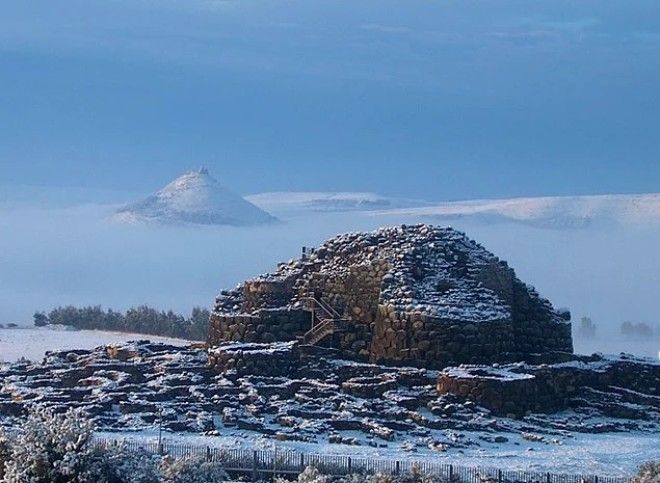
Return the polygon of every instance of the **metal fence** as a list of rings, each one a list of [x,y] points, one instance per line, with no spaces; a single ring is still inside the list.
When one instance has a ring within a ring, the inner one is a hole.
[[[339,476],[355,473],[364,473],[368,474],[383,473],[396,475],[415,472],[430,476],[450,483],[628,483],[631,479],[624,477],[575,474],[558,474],[547,472],[514,471],[483,467],[470,467],[444,463],[428,459],[406,459],[398,460],[296,452],[292,451],[236,449],[225,449],[193,444],[170,442],[144,441],[132,439],[95,438],[96,445],[100,447],[122,446],[131,451],[143,450],[150,453],[168,455],[177,458],[202,458],[208,461],[221,463],[229,474],[235,475],[250,476],[252,480],[270,479],[275,476],[294,477],[301,473],[306,466],[314,466],[324,474]]]

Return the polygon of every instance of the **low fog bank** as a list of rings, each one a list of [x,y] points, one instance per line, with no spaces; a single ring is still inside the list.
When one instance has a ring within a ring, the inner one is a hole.
[[[218,291],[235,285],[244,279],[274,268],[277,263],[298,256],[302,245],[313,246],[339,232],[374,229],[379,226],[425,221],[403,215],[389,216],[360,213],[311,213],[286,216],[285,223],[253,228],[212,227],[187,227],[183,228],[118,225],[108,219],[115,206],[87,205],[53,209],[0,205],[0,323],[31,324],[32,312],[69,304],[98,304],[120,310],[141,304],[188,313],[194,305],[210,307]],[[539,229],[517,224],[485,224],[467,220],[458,220],[451,223],[509,262],[521,279],[533,285],[558,307],[570,307],[575,322],[587,315],[596,323],[596,337],[586,340],[576,339],[576,349],[581,352],[628,352],[657,357],[660,341],[647,338],[639,340],[622,337],[618,329],[623,321],[644,322],[655,328],[659,323],[657,295],[660,291],[660,257],[657,252],[660,227],[600,225],[566,230]]]

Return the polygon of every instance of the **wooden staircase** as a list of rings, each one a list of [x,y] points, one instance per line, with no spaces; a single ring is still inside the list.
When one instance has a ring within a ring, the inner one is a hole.
[[[305,300],[305,305],[312,315],[312,328],[300,338],[301,342],[308,345],[314,345],[318,344],[328,337],[347,328],[348,324],[347,320],[342,318],[340,314],[325,301],[310,297]]]

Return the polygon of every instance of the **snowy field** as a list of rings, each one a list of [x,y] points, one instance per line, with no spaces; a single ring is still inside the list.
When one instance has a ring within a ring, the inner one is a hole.
[[[280,442],[262,437],[247,436],[238,431],[229,431],[219,436],[199,436],[179,434],[164,434],[163,439],[165,444],[186,444],[203,448],[207,446],[226,449],[247,449],[289,451],[306,453],[342,455],[380,459],[417,460],[431,459],[437,462],[465,466],[478,466],[512,470],[550,472],[568,474],[597,474],[615,476],[630,476],[642,462],[660,459],[660,435],[636,433],[577,434],[572,437],[561,439],[560,443],[530,442],[517,435],[506,434],[510,441],[506,443],[481,443],[481,446],[443,452],[422,448],[415,452],[406,451],[401,448],[403,441],[388,443],[387,447],[376,448],[366,445],[359,446],[336,444],[293,442]],[[127,439],[149,442],[157,442],[157,432],[141,432],[133,434],[111,433],[99,433],[100,438]],[[464,432],[469,439],[478,438],[479,434]]]
[[[114,332],[86,330],[73,330],[42,328],[17,328],[13,329],[0,329],[0,362],[11,362],[23,357],[37,362],[42,359],[46,351],[64,349],[91,349],[102,345],[141,339],[147,339],[157,342],[161,342],[179,345],[185,345],[187,341],[162,337]]]

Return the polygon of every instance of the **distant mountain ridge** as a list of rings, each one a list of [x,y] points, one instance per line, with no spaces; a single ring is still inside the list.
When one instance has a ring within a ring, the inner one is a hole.
[[[382,210],[426,206],[433,205],[431,203],[419,200],[386,197],[370,192],[318,192],[269,192],[249,195],[245,198],[258,206],[268,210],[292,211],[303,210],[334,212],[351,211],[363,211]]]
[[[475,200],[440,203],[431,206],[406,209],[388,210],[387,214],[416,216],[438,221],[454,219],[475,219],[488,222],[507,221],[548,228],[581,228],[597,222],[634,223],[660,223],[660,193],[651,194],[574,196],[560,197],[538,197],[484,200]]]
[[[512,222],[547,228],[580,228],[599,222],[634,223],[660,223],[660,194],[608,195],[541,197],[472,200],[448,202],[434,202],[386,197],[374,193],[352,192],[275,192],[251,195],[246,198],[264,209],[286,212],[302,211],[329,212],[367,211],[383,215],[409,216],[429,219],[435,223],[456,219],[471,219],[485,223]]]
[[[660,193],[624,195],[598,195],[485,199],[445,202],[431,202],[413,199],[390,197],[368,192],[268,192],[241,197],[221,185],[204,167],[184,174],[151,196],[120,208],[115,214],[114,219],[126,223],[194,224],[245,226],[262,224],[278,221],[269,211],[283,215],[308,212],[370,212],[374,214],[421,218],[431,222],[441,223],[453,220],[472,220],[483,223],[512,222],[536,227],[561,229],[585,227],[594,223],[606,222],[643,224],[648,223],[660,224]]]
[[[273,216],[223,186],[211,176],[206,168],[185,173],[154,194],[144,199],[125,206],[116,211],[114,218],[120,222],[129,223],[190,224],[243,226],[270,223],[277,221]]]

